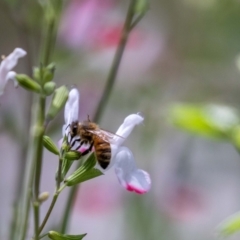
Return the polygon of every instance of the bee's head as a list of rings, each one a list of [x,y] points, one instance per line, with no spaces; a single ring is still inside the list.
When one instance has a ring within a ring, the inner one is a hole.
[[[74,122],[72,122],[70,127],[71,131],[71,135],[73,138],[76,134],[77,135],[78,126],[78,122],[76,121]]]

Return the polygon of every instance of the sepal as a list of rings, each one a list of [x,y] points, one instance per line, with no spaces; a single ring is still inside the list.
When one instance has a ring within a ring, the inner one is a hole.
[[[51,231],[48,233],[48,237],[53,240],[80,240],[84,238],[87,234],[75,235],[68,235],[59,233],[55,231]]]
[[[104,174],[99,170],[94,168],[93,168],[96,164],[95,154],[93,153],[92,152],[86,161],[85,161],[83,165],[79,168],[71,175],[64,181],[67,186],[72,186],[88,180],[99,176]]]
[[[43,138],[43,143],[44,147],[54,154],[57,155],[59,155],[59,151],[57,147],[54,143],[52,139],[48,136],[44,135]]]
[[[64,106],[68,98],[69,91],[68,90],[65,86],[61,86],[55,90],[49,110],[47,114],[47,121],[49,121],[53,119]]]
[[[24,74],[17,74],[16,73],[15,78],[19,84],[21,86],[27,90],[32,91],[39,93],[41,90],[41,86],[36,82],[26,75]]]
[[[62,165],[61,180],[62,182],[64,178],[68,172],[74,161],[69,160],[65,159],[63,159]],[[56,177],[57,179],[57,174]]]

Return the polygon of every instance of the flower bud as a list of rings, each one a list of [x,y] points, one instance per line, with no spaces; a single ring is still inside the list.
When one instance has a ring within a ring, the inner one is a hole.
[[[66,159],[71,161],[72,160],[76,160],[80,159],[80,158],[82,154],[78,151],[70,151],[65,153],[65,157]]]
[[[36,82],[26,75],[24,74],[17,74],[15,77],[19,84],[21,86],[27,90],[32,91],[39,93],[41,90],[41,86]]]
[[[67,186],[72,186],[85,181],[99,176],[103,174],[100,170],[93,168],[94,167],[96,163],[95,154],[93,153],[92,152],[86,161],[85,161],[83,165],[79,168],[64,181],[65,182]]]
[[[44,83],[49,82],[53,79],[55,71],[55,63],[51,63],[44,69],[43,78]]]
[[[49,231],[48,236],[50,239],[55,240],[80,240],[84,238],[87,234],[75,235],[70,235],[62,234],[58,232],[54,231]]]
[[[59,151],[57,147],[54,143],[52,139],[48,136],[44,135],[43,138],[43,143],[44,147],[54,154],[57,155],[59,155]]]
[[[38,82],[40,82],[41,77],[40,76],[40,69],[38,67],[34,67],[33,70],[33,78]]]
[[[68,98],[68,93],[69,93],[68,89],[64,86],[61,86],[55,90],[49,110],[47,114],[47,121],[52,120],[58,113],[63,107],[65,104]]]
[[[42,202],[46,201],[49,197],[49,192],[43,192],[39,195],[38,199],[41,203]]]
[[[47,96],[51,95],[54,91],[56,86],[56,83],[54,82],[48,82],[46,83],[45,83],[43,88],[44,92],[46,95]]]

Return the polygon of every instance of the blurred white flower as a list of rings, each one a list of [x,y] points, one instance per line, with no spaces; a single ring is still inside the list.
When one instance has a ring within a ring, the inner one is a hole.
[[[136,168],[135,161],[132,152],[126,147],[121,146],[125,140],[130,134],[135,126],[143,122],[144,118],[138,114],[132,114],[127,116],[122,124],[117,131],[115,136],[111,144],[111,157],[109,166],[104,170],[99,165],[95,166],[103,172],[108,171],[113,165],[115,168],[115,172],[120,183],[126,190],[135,192],[141,194],[145,193],[149,191],[151,187],[151,180],[149,174],[143,170]],[[63,136],[69,136],[69,130],[68,125],[75,121],[78,121],[79,101],[79,94],[77,89],[72,89],[69,94],[69,97],[65,107],[64,118],[65,116],[65,123],[63,127]],[[71,142],[75,140],[72,138]]]
[[[16,73],[12,71],[11,70],[17,65],[18,61],[18,59],[23,57],[27,54],[26,51],[20,48],[15,48],[13,52],[6,57],[4,57],[1,63],[0,68],[0,94],[1,96],[4,92],[5,87],[7,83],[10,79],[14,81],[14,85],[17,86],[17,81],[16,83],[15,77]]]

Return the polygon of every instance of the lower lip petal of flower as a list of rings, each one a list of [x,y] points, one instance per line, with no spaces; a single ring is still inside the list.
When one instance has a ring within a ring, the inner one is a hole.
[[[134,159],[132,153],[129,149],[125,147],[121,147],[118,153],[117,153],[115,161],[116,161],[115,166],[115,172],[118,178],[119,182],[126,190],[135,192],[141,194],[145,193],[149,191],[151,187],[151,180],[149,174],[145,171],[140,169],[136,169]]]
[[[119,172],[122,170],[116,169],[116,173],[119,181],[122,186],[127,190],[129,191],[133,191],[139,194],[143,194],[149,191],[151,187],[151,181],[150,177],[148,173],[140,169],[136,169],[128,176],[121,173]],[[126,178],[123,178],[124,177]]]

